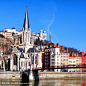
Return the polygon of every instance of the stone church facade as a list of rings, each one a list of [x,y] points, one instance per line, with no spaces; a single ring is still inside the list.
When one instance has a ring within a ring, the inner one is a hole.
[[[9,62],[10,66],[9,69],[12,70],[16,70],[20,71],[27,70],[32,68],[36,69],[34,68],[41,68],[42,66],[42,61],[40,53],[39,53],[33,45],[33,41],[32,43],[30,43],[31,33],[31,29],[30,31],[28,16],[27,9],[26,7],[26,11],[24,23],[22,30],[22,44],[18,45],[20,46],[18,47],[13,48],[13,49],[10,55],[8,55]]]

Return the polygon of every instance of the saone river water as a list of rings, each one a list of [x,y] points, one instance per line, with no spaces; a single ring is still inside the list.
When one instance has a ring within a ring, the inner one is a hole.
[[[86,86],[86,79],[82,79],[78,80],[39,80],[39,83],[38,81],[34,82],[26,82],[22,83],[22,81],[0,81],[0,86]]]

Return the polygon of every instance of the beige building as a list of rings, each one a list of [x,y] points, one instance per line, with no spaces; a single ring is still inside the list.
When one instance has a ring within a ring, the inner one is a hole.
[[[69,54],[67,46],[65,49],[63,46],[60,46],[60,60],[61,66],[63,66],[67,67],[68,65]],[[63,69],[60,71],[64,71],[64,70],[68,71],[68,69]]]
[[[22,34],[22,30],[18,31],[13,27],[12,29],[7,28],[3,30],[5,31],[3,32],[7,32],[14,33],[17,35],[21,35]]]
[[[70,66],[68,67],[73,67],[74,66],[75,68],[76,64],[76,57],[74,56],[69,56],[69,59],[68,63]],[[76,69],[74,68],[70,68],[72,69],[68,69],[68,72],[76,72]]]
[[[6,38],[13,39],[12,34],[13,33],[9,32],[0,31],[0,35],[1,34]]]

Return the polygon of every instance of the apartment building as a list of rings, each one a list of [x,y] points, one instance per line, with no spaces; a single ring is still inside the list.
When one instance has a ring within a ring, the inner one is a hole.
[[[76,57],[76,67],[80,67],[80,66],[82,63],[82,57],[78,55]],[[75,70],[79,71],[82,71],[82,68],[78,68]]]
[[[68,65],[69,54],[68,49],[66,46],[64,49],[64,46],[60,46],[60,55],[61,59],[60,57],[61,66],[63,66],[67,67]],[[68,69],[63,69],[60,71],[64,71],[64,70],[68,71]]]
[[[7,28],[3,30],[5,31],[3,32],[7,32],[14,33],[17,35],[21,35],[22,34],[22,30],[18,31],[13,27],[12,29]]]
[[[6,38],[13,39],[12,34],[11,32],[6,32],[0,31],[0,34],[4,36]]]
[[[74,67],[76,64],[76,57],[74,56],[69,56],[69,62],[68,60],[69,67]],[[75,68],[72,68],[68,69],[68,72],[75,72],[77,70]]]
[[[51,48],[45,48],[44,51],[45,52],[44,55],[44,66],[45,68],[50,67],[50,56]]]
[[[51,47],[50,58],[50,67],[55,67],[56,68],[61,65],[60,62],[60,48],[56,46],[55,45],[52,49]],[[54,69],[55,72],[60,72],[60,69]]]
[[[85,65],[86,63],[86,54],[84,52],[80,52],[79,54],[82,58],[82,65]],[[82,71],[86,71],[86,68],[82,68]]]

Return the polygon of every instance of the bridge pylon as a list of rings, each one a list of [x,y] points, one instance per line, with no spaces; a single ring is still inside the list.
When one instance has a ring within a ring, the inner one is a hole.
[[[33,81],[34,79],[34,77],[32,71],[32,66],[31,64],[30,71],[27,71],[31,73],[28,73],[29,77],[29,81]]]

